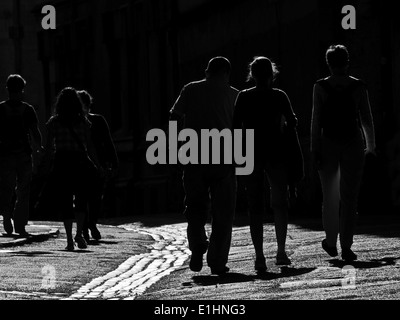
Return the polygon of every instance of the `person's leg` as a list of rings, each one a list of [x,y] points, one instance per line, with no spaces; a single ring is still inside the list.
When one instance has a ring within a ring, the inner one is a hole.
[[[106,183],[104,178],[98,177],[95,182],[92,188],[90,188],[91,192],[90,193],[88,203],[88,212],[87,219],[85,219],[87,226],[91,233],[92,238],[98,241],[101,239],[101,234],[97,227],[97,223],[99,215],[102,209],[105,184]]]
[[[60,188],[61,190],[55,196],[55,200],[58,206],[58,209],[63,220],[67,241],[67,245],[66,250],[70,251],[74,250],[75,244],[74,245],[73,230],[74,215],[73,204],[73,196],[71,190],[64,187]]]
[[[17,156],[17,174],[16,197],[16,202],[14,212],[14,226],[16,233],[22,234],[26,234],[25,226],[27,225],[29,219],[30,199],[30,187],[32,179],[32,159],[31,155],[27,154],[22,154]]]
[[[199,168],[186,168],[183,177],[183,184],[185,192],[185,210],[184,214],[187,221],[187,236],[189,248],[192,253],[190,264],[191,270],[197,272],[202,269],[203,261],[203,254],[208,250],[208,239],[205,228],[210,207],[209,187],[205,183],[203,171]]]
[[[210,242],[207,257],[207,261],[212,273],[219,274],[225,273],[229,270],[226,266],[228,260],[231,243],[233,222],[235,213],[236,203],[236,190],[237,186],[234,168],[227,166],[217,166],[221,168],[210,169],[212,170],[210,179],[212,179],[210,191],[211,192],[212,212],[212,231],[210,237]]]
[[[346,147],[343,153],[340,165],[341,176],[340,187],[341,204],[340,207],[340,242],[342,250],[349,250],[353,243],[353,239],[356,222],[358,198],[363,173],[365,157],[363,141],[362,141],[361,137]]]
[[[284,165],[277,163],[273,164],[268,164],[266,170],[271,192],[270,191],[271,201],[271,207],[274,213],[275,230],[277,243],[277,264],[290,264],[290,260],[287,258],[286,251],[286,245],[288,222],[288,175],[287,170]]]
[[[73,219],[69,219],[69,218],[64,220],[64,226],[66,234],[67,240],[67,245],[66,249],[70,251],[74,250],[74,242],[72,233],[73,225]]]
[[[1,157],[0,160],[0,214],[3,215],[3,226],[7,234],[12,234],[14,230],[13,225],[11,220],[14,206],[12,201],[15,190],[16,182],[16,171],[15,162],[13,158],[9,157]]]
[[[340,172],[339,165],[340,147],[333,142],[325,138],[323,139],[322,158],[321,168],[320,168],[319,173],[323,195],[322,218],[323,227],[327,238],[325,239],[327,247],[336,249],[338,235],[339,233],[339,219],[340,197]]]
[[[85,221],[88,221],[88,204],[89,200],[92,196],[93,188],[92,190],[93,185],[88,174],[81,167],[77,166],[75,172],[73,176],[72,184],[74,197],[74,211],[76,223],[76,231],[75,240],[77,244],[80,249],[87,249],[87,244],[83,232],[84,231]]]
[[[264,168],[256,168],[251,175],[245,177],[245,183],[246,193],[248,201],[248,207],[250,230],[253,245],[255,250],[256,258],[256,263],[258,260],[260,264],[264,265],[265,259],[263,249],[263,235],[264,229],[263,227],[265,211],[265,184],[264,186],[265,177]]]
[[[339,230],[339,219],[340,197],[340,190],[339,185],[340,177],[340,173],[339,168],[337,171],[325,170],[320,170],[319,174],[321,182],[323,197],[322,220],[323,226],[326,236],[326,240],[329,247],[336,247]]]
[[[81,210],[77,211],[78,210],[75,210],[76,228],[76,232],[75,241],[76,241],[79,248],[81,249],[85,249],[87,248],[87,244],[85,239],[84,239],[82,231],[83,231],[83,226],[86,216],[86,212]]]

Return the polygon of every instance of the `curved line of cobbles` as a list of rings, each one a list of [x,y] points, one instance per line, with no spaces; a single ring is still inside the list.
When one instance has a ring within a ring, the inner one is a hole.
[[[165,276],[180,268],[185,263],[189,256],[190,252],[187,247],[186,240],[186,231],[185,227],[182,223],[181,225],[171,225],[148,229],[135,225],[124,226],[124,229],[149,235],[154,239],[154,243],[149,247],[151,252],[133,256],[120,265],[117,269],[101,277],[95,279],[82,287],[75,293],[68,298],[74,300],[133,300],[142,294],[151,286]]]

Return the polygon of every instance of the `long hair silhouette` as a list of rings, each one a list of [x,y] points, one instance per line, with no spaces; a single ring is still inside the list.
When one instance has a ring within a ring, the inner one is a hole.
[[[62,90],[59,94],[56,101],[54,111],[54,115],[61,123],[66,124],[72,124],[77,123],[85,119],[85,113],[83,105],[78,93],[75,89],[71,87],[67,87]]]

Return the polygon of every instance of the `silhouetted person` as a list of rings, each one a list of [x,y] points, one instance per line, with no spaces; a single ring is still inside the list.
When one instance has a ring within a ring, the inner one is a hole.
[[[265,192],[264,181],[266,174],[270,187],[270,204],[274,214],[277,247],[276,264],[281,265],[290,265],[291,262],[286,253],[286,243],[288,219],[288,193],[289,175],[288,160],[286,156],[286,146],[284,132],[285,127],[294,129],[297,124],[297,120],[288,97],[284,91],[273,88],[273,82],[278,72],[275,64],[265,57],[257,57],[251,62],[248,80],[254,80],[257,86],[240,92],[236,102],[234,121],[234,129],[254,129],[255,167],[251,175],[244,177],[245,185],[249,208],[250,230],[256,256],[255,263],[255,269],[260,272],[266,271],[266,263],[263,248],[263,223],[265,210],[264,205],[264,196]]]
[[[373,122],[367,89],[363,82],[349,75],[349,55],[346,47],[342,45],[335,45],[327,49],[326,60],[332,75],[319,81],[314,86],[314,96],[311,135],[311,150],[314,160],[318,167],[323,193],[323,204],[322,217],[326,238],[322,243],[322,247],[330,256],[334,257],[338,255],[337,246],[337,238],[340,233],[340,244],[342,251],[342,258],[349,261],[356,260],[357,256],[351,249],[355,227],[358,197],[362,178],[365,159],[365,154],[375,153],[375,139]]]
[[[201,270],[203,265],[203,254],[207,253],[207,262],[212,274],[223,274],[229,271],[227,264],[231,241],[232,230],[236,201],[236,184],[235,169],[233,165],[213,164],[208,165],[190,164],[185,166],[183,179],[185,194],[185,214],[188,223],[187,232],[189,248],[192,252],[190,263],[191,270],[197,272]],[[186,128],[190,128],[196,131],[199,137],[201,129],[216,129],[220,131],[227,129],[232,130],[234,106],[238,91],[229,85],[231,66],[230,62],[224,57],[215,57],[209,61],[206,71],[206,79],[190,83],[184,87],[171,111],[171,120],[177,120],[184,117]],[[210,209],[210,203],[212,215],[212,229],[209,241],[206,232],[205,227]]]
[[[76,90],[72,88],[65,88],[59,94],[55,106],[54,114],[50,119],[46,125],[47,129],[47,140],[46,153],[54,155],[54,160],[52,176],[52,186],[56,191],[54,196],[54,200],[63,219],[67,237],[67,246],[66,250],[72,251],[75,247],[74,240],[80,249],[85,249],[87,244],[82,234],[84,220],[86,215],[88,196],[91,187],[87,164],[89,158],[100,171],[101,166],[99,162],[91,139],[90,122],[87,118],[83,105]],[[73,222],[76,218],[76,235],[74,239],[72,233]]]
[[[92,113],[93,99],[91,95],[86,91],[83,90],[78,92],[87,113],[87,117],[91,123],[91,136],[97,155],[100,165],[104,169],[105,175],[95,175],[93,178],[91,190],[88,201],[88,212],[83,229],[83,234],[86,240],[89,240],[89,229],[93,239],[97,240],[101,240],[101,235],[97,227],[97,223],[98,217],[102,209],[102,204],[106,185],[111,178],[115,177],[119,164],[117,153],[112,139],[108,124],[105,118],[99,114]]]
[[[30,188],[32,177],[32,145],[35,152],[43,152],[42,137],[38,125],[38,121],[36,113],[33,107],[22,100],[26,81],[19,75],[10,75],[7,80],[7,87],[9,95],[9,99],[0,104],[0,212],[3,216],[3,222],[4,228],[7,234],[12,234],[15,227],[15,232],[23,236],[27,235],[25,228],[28,222],[29,216],[29,208]],[[14,191],[16,195],[15,207],[13,201]],[[15,220],[13,225],[11,219]]]

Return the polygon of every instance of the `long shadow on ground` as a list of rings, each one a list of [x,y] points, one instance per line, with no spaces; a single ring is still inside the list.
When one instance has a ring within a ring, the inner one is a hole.
[[[214,286],[220,284],[238,283],[253,282],[256,280],[260,280],[269,281],[281,278],[299,276],[313,271],[317,268],[302,268],[286,267],[282,267],[280,273],[264,272],[253,275],[249,275],[240,273],[228,273],[222,276],[210,275],[193,276],[192,278],[193,282],[187,282],[182,285],[186,286],[190,286],[194,284],[204,286]]]

